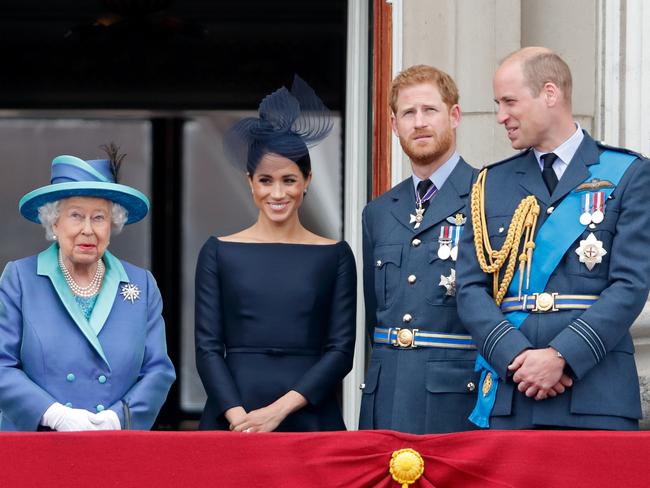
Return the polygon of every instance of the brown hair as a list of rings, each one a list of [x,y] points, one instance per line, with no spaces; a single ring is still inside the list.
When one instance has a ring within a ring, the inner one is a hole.
[[[390,92],[390,106],[393,113],[397,112],[397,100],[400,90],[403,88],[423,83],[430,83],[437,87],[443,101],[449,108],[458,103],[459,99],[458,89],[453,79],[445,72],[433,67],[426,65],[414,65],[402,71],[396,76],[392,82]]]

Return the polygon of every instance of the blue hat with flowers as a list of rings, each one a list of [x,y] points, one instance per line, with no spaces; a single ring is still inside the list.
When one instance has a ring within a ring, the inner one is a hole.
[[[145,217],[149,209],[149,200],[143,193],[129,186],[117,183],[117,177],[121,163],[124,157],[117,154],[117,148],[113,144],[104,147],[110,159],[90,160],[86,161],[74,156],[66,155],[58,156],[52,161],[50,185],[33,190],[22,197],[19,203],[19,211],[24,217],[33,222],[40,223],[38,209],[45,204],[69,197],[81,197],[104,198],[120,205],[126,209],[128,213],[127,224],[135,223]]]

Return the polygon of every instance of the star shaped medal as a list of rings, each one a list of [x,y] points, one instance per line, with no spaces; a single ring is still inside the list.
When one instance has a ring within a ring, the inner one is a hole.
[[[411,214],[410,213],[410,218],[409,223],[411,224],[415,223],[414,228],[415,229],[419,228],[423,220],[424,212],[424,208],[420,205],[416,208],[415,213],[415,215]]]
[[[431,186],[422,197],[421,197],[416,190],[416,204],[415,215],[410,213],[409,218],[410,216],[409,224],[414,224],[414,229],[418,229],[420,226],[424,218],[424,213],[426,209],[423,204],[428,201],[435,196],[438,190],[434,183]]]
[[[129,300],[132,304],[136,300],[140,298],[140,291],[136,284],[128,283],[122,286],[120,294],[123,296],[124,301]]]
[[[455,269],[451,268],[449,276],[441,275],[441,280],[438,286],[442,286],[446,288],[445,296],[456,296],[456,276]]]
[[[596,264],[602,263],[602,258],[608,253],[603,247],[602,241],[597,240],[596,236],[592,233],[590,233],[586,240],[580,240],[580,246],[575,251],[578,256],[581,263],[584,263],[588,270],[592,270]]]

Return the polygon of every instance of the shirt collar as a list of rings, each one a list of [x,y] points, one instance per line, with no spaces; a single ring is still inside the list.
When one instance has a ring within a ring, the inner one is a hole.
[[[569,138],[551,152],[555,153],[564,164],[568,165],[575,154],[584,138],[584,134],[578,122],[575,122],[576,130]],[[543,163],[540,158],[548,152],[541,152],[535,149],[534,148],[534,153],[540,168],[543,168]]]
[[[461,158],[455,150],[450,158],[438,168],[434,172],[429,178],[431,180],[438,190],[440,190],[451,173],[455,168]],[[417,192],[417,185],[422,180],[413,173],[412,178],[415,191]]]

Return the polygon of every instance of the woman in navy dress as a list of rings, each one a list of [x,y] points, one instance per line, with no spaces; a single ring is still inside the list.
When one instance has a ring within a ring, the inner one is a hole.
[[[226,144],[235,159],[245,162],[250,186],[259,214],[255,225],[233,235],[209,238],[200,252],[196,273],[195,331],[197,368],[208,397],[200,425],[201,429],[227,429],[243,432],[345,430],[336,395],[338,387],[352,365],[355,336],[356,297],[356,275],[354,258],[348,245],[313,234],[301,225],[298,212],[311,180],[311,166],[307,147],[323,139],[331,129],[327,109],[304,81],[296,77],[291,92],[283,88],[266,97],[259,107],[260,118],[243,119],[230,130]]]

